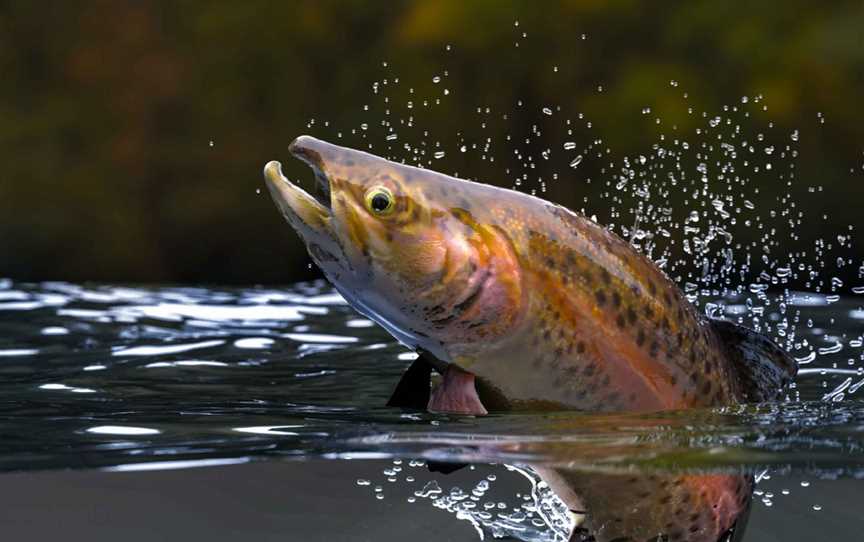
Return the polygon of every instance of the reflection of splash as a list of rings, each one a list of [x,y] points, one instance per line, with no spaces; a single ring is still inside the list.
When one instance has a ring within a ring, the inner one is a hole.
[[[470,522],[483,540],[487,533],[494,538],[502,538],[509,537],[528,542],[566,542],[573,527],[573,517],[564,503],[538,475],[530,466],[503,465],[509,471],[519,473],[531,483],[531,493],[525,497],[524,502],[508,511],[502,510],[497,506],[490,509],[478,509],[474,506],[465,506],[465,493],[457,489],[432,501],[434,506],[455,514],[458,519]],[[471,491],[472,495],[482,496],[489,487],[488,481],[482,479]]]
[[[567,540],[574,528],[580,524],[583,518],[581,514],[572,512],[550,486],[547,482],[542,479],[534,469],[529,466],[518,466],[504,465],[508,470],[517,472],[528,479],[532,486],[531,495],[537,513],[554,540],[560,539]]]
[[[491,475],[471,483],[469,491],[456,486],[443,490],[444,478],[434,476],[408,498],[409,502],[426,502],[472,525],[481,540],[489,537],[515,539],[530,542],[598,542],[655,540],[701,542],[724,542],[741,539],[749,513],[754,483],[750,475],[595,471],[513,465],[502,465],[508,472],[520,475],[530,484],[530,492],[508,493],[504,501],[491,498],[497,476]],[[388,482],[395,483],[401,471],[402,460],[394,460],[394,467],[383,470]],[[384,499],[384,486],[378,485],[373,488],[377,499]],[[409,467],[425,467],[424,461],[410,460]],[[416,481],[413,473],[404,479],[411,484]],[[358,485],[372,485],[368,480],[358,480]]]
[[[503,465],[506,470],[523,476],[530,484],[530,492],[523,494],[518,492],[515,496],[516,504],[490,499],[489,494],[497,477],[493,474],[481,479],[468,491],[453,486],[446,493],[441,487],[438,480],[431,480],[409,498],[409,503],[421,499],[428,501],[436,508],[454,514],[457,519],[468,522],[473,526],[482,541],[488,536],[492,538],[511,538],[528,542],[566,542],[573,527],[574,517],[563,502],[531,467],[523,465]],[[426,463],[419,461],[410,461],[409,467],[424,467]],[[381,486],[375,486],[376,496],[381,499]],[[395,474],[392,469],[386,469],[385,475]],[[364,481],[359,485],[368,485],[368,481]],[[393,464],[402,462],[397,459]],[[395,481],[392,477],[387,481]]]

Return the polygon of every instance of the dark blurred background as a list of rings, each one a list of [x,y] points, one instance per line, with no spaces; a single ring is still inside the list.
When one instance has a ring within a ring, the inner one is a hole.
[[[298,239],[278,215],[262,186],[261,168],[269,159],[282,159],[289,177],[310,180],[310,173],[286,155],[288,143],[302,132],[405,159],[412,156],[403,144],[440,146],[447,154],[434,162],[434,168],[511,187],[520,164],[504,141],[529,137],[538,156],[546,146],[559,153],[563,141],[600,138],[622,156],[644,153],[671,124],[683,134],[706,120],[685,110],[717,112],[747,96],[765,96],[754,110],[752,138],[767,124],[785,145],[791,132],[800,130],[796,171],[801,187],[825,187],[801,200],[821,220],[804,225],[803,236],[827,238],[860,224],[864,187],[864,4],[860,0],[751,2],[520,1],[384,2],[354,1],[125,1],[35,2],[24,0],[0,2],[0,276],[29,280],[53,279],[140,282],[226,283],[285,283],[316,276]],[[545,196],[578,209],[588,191],[606,189],[602,182],[576,183],[586,176],[602,179],[601,165],[587,160],[579,169],[564,168]],[[591,133],[566,134],[562,111],[573,119],[579,111],[592,119]],[[767,201],[786,189],[785,183],[764,180],[759,192]],[[483,142],[488,136],[496,143],[489,151],[457,152],[461,143]],[[385,119],[399,131],[398,142],[386,140]],[[538,162],[527,187],[550,165]],[[548,106],[556,113],[547,119],[539,111]],[[541,136],[530,136],[543,121]]]

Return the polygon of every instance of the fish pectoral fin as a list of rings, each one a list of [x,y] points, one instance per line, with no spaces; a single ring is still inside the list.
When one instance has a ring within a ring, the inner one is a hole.
[[[767,337],[745,327],[721,320],[710,320],[711,325],[725,348],[735,370],[745,402],[760,402],[776,399],[797,373],[798,367],[794,359]]]
[[[388,407],[406,408],[418,410],[426,410],[429,402],[431,391],[431,376],[432,366],[421,354],[409,367],[403,375],[387,403]]]
[[[451,363],[444,372],[442,380],[431,393],[427,409],[431,412],[436,412],[466,415],[487,415],[488,411],[480,400],[475,384],[475,377],[472,373],[462,370]]]
[[[419,410],[428,410],[433,396],[432,387],[432,370],[445,373],[447,365],[429,354],[421,351],[419,356],[403,374],[386,405],[387,407],[405,408]],[[495,387],[483,379],[473,378],[475,397],[480,400],[475,413],[484,413],[491,410],[500,411],[509,410],[513,407],[503,394]]]

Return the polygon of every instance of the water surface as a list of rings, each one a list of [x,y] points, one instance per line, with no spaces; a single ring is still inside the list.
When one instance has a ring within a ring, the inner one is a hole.
[[[391,467],[345,481],[345,486],[366,488],[369,498],[395,498],[429,502],[477,525],[478,533],[509,534],[525,540],[556,540],[565,513],[526,465],[541,465],[607,473],[720,473],[754,475],[760,482],[783,475],[811,480],[864,476],[864,377],[861,336],[864,313],[859,296],[836,299],[804,294],[787,296],[799,322],[793,352],[801,362],[801,372],[785,403],[644,415],[594,415],[570,412],[500,413],[478,418],[384,408],[390,392],[414,356],[370,321],[358,315],[324,283],[299,284],[288,288],[150,288],[58,283],[0,283],[0,432],[0,470],[15,471],[58,469],[158,470],[282,459],[384,459]],[[483,467],[485,474],[456,493],[448,492],[446,478],[426,471],[427,460],[467,462]],[[484,508],[483,495],[494,490],[496,476],[486,477],[488,471],[522,480],[525,489],[502,508]],[[783,493],[761,490],[757,486],[756,499],[770,508]],[[745,309],[731,299],[711,301],[733,315]]]

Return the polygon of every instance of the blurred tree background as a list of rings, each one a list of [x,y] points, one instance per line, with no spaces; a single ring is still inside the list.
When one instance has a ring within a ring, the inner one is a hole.
[[[595,1],[536,2],[487,0],[426,2],[312,1],[124,1],[36,2],[20,0],[0,4],[0,275],[27,280],[53,279],[140,282],[224,283],[285,283],[316,276],[299,240],[281,219],[263,188],[260,169],[270,159],[282,159],[289,177],[308,181],[312,174],[286,154],[291,139],[304,133],[397,157],[410,158],[403,144],[438,146],[447,152],[433,167],[509,187],[525,166],[502,141],[529,138],[538,157],[547,146],[560,153],[562,141],[600,139],[622,156],[643,153],[670,124],[683,134],[706,120],[686,110],[717,112],[747,96],[762,96],[769,109],[760,122],[784,137],[799,129],[797,180],[824,189],[803,202],[830,218],[803,228],[810,237],[848,231],[847,224],[861,225],[864,167],[864,6],[860,0],[817,3],[798,0],[739,3],[701,0],[677,2]],[[583,184],[583,177],[603,178],[603,168],[587,159],[583,167],[564,170],[544,196],[579,210],[587,193],[606,189],[602,183]],[[591,118],[592,130],[568,135],[562,122],[543,124],[542,136],[534,137],[543,107]],[[787,187],[766,181],[759,193],[769,199]],[[460,144],[480,141],[480,150],[457,152]],[[527,188],[550,166],[538,162]],[[400,134],[391,145],[383,119]],[[484,155],[482,141],[496,142]]]

